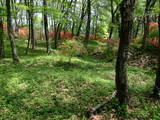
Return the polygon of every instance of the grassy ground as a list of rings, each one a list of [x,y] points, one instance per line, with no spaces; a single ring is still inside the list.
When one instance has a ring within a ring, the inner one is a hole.
[[[108,63],[104,60],[98,59],[94,59],[88,56],[80,57],[74,57],[71,64],[67,63],[68,59],[66,56],[60,55],[55,52],[49,55],[45,54],[45,50],[42,45],[35,51],[26,56],[25,54],[25,47],[22,41],[18,41],[18,49],[20,56],[20,64],[16,65],[11,63],[11,59],[9,54],[10,50],[6,48],[7,54],[5,59],[0,60],[0,119],[9,120],[26,120],[30,119],[43,120],[85,120],[89,119],[85,117],[87,109],[105,100],[106,97],[115,90],[115,84],[114,80],[115,76],[115,68],[113,63]],[[160,120],[160,106],[159,102],[149,97],[149,95],[152,91],[152,86],[154,85],[155,73],[153,72],[149,72],[139,68],[130,66],[128,75],[129,79],[130,91],[132,99],[131,104],[129,108],[129,117],[128,119],[132,120],[136,119],[143,120],[153,119],[154,120]],[[109,106],[106,105],[97,115],[93,116],[95,118],[105,120],[112,118],[112,119],[116,119],[116,112],[115,108],[116,104],[113,99],[113,104]]]

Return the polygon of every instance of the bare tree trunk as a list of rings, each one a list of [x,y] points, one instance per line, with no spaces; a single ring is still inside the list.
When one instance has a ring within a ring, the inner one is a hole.
[[[30,18],[28,18],[28,24],[29,30],[28,37],[28,41],[26,50],[26,54],[28,54],[30,44],[31,34],[31,30],[30,32],[31,27]],[[28,14],[30,14],[29,11]]]
[[[80,34],[81,29],[85,15],[86,14],[85,11],[85,3],[86,2],[82,1],[83,3],[82,4],[82,8],[80,22],[78,28],[78,30],[76,36],[79,36]]]
[[[50,41],[48,37],[48,32],[49,34],[48,29],[48,24],[47,13],[46,9],[47,5],[47,1],[45,0],[43,0],[44,12],[44,25],[45,33],[46,45],[47,49],[47,53],[50,53],[51,51]]]
[[[111,19],[112,23],[113,24],[114,24],[114,11],[113,4],[113,0],[110,0],[111,4],[111,13],[112,19],[111,17],[112,21]],[[110,39],[112,37],[113,29],[113,25],[112,25],[111,25],[109,37]]]
[[[4,49],[4,45],[3,32],[3,24],[2,17],[0,15],[0,37],[1,35],[0,40],[0,58],[3,58],[5,56]],[[0,13],[1,14],[1,11]]]
[[[155,97],[160,97],[160,52],[158,55],[158,66],[157,71],[155,84],[154,93]],[[159,34],[159,50],[160,48],[160,12],[159,14],[158,20]],[[159,9],[160,7],[160,0],[159,2]]]
[[[35,48],[35,43],[34,32],[34,28],[33,15],[33,3],[34,5],[33,0],[30,0],[30,5],[31,9],[30,14],[30,23],[31,27],[30,25],[31,29],[30,27],[31,35],[31,37],[30,37],[32,45],[32,50],[36,49]]]
[[[141,17],[138,21],[137,27],[135,33],[134,37],[136,38],[138,34],[141,21]]]
[[[74,17],[72,20],[73,20],[72,29],[72,34],[74,35],[75,23]],[[76,8],[77,0],[75,0],[74,8],[73,12],[74,10],[74,15],[76,11]]]
[[[99,16],[98,11],[98,5],[96,8],[96,18],[95,29],[95,33],[94,34],[96,39],[97,39],[97,35],[98,27],[98,20]]]
[[[58,41],[60,38],[60,30],[61,24],[59,22],[56,28],[55,26],[55,32],[54,41],[55,39],[54,44],[54,49],[57,49],[58,47]]]
[[[90,33],[90,29],[91,17],[91,1],[89,0],[87,0],[87,12],[88,16],[86,29],[86,33],[85,37],[84,44],[87,46]]]
[[[120,5],[117,6],[115,10],[114,11],[114,7],[113,0],[110,0],[111,4],[111,22],[112,24],[110,29],[109,38],[112,38],[112,36],[114,29],[113,24],[115,24],[115,15],[118,10],[119,6]]]
[[[117,95],[119,102],[120,105],[123,106],[124,113],[126,112],[127,108],[128,107],[124,107],[129,103],[128,86],[127,71],[127,65],[129,44],[129,40],[131,36],[132,25],[133,21],[133,15],[135,0],[123,0],[120,5],[121,21],[121,25],[120,32],[119,37],[120,35],[120,42],[118,52],[118,54],[116,66],[116,81]]]
[[[31,16],[30,10],[27,10],[26,17],[28,24],[29,31],[28,32],[28,40],[26,50],[26,54],[28,54],[30,44],[31,38],[31,20],[30,22],[31,18],[30,20]],[[29,0],[24,0],[25,4],[25,5],[29,7],[30,6],[29,3],[30,3]]]
[[[8,39],[9,37],[11,47],[12,53],[13,62],[15,63],[19,63],[19,60],[16,48],[16,45],[13,33],[12,21],[11,17],[11,13],[10,0],[8,0],[6,3],[7,17],[7,23],[8,27],[7,25],[8,31]]]
[[[142,44],[142,48],[145,48],[147,40],[148,40],[149,36],[149,27],[150,17],[150,13],[156,2],[156,0],[146,0],[146,5],[144,17],[144,32]]]

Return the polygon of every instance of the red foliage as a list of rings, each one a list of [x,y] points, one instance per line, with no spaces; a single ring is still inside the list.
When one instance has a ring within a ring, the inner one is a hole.
[[[49,38],[53,38],[55,36],[56,30],[51,30],[51,31],[48,35]]]
[[[3,30],[6,35],[8,31],[7,30],[7,24],[3,24]]]
[[[25,39],[28,35],[28,31],[29,33],[28,27],[21,26],[16,28],[15,28],[13,32],[14,32],[14,35],[18,37],[23,38],[25,37]],[[3,24],[3,29],[5,34],[9,33],[8,32],[7,28],[7,24]],[[17,30],[16,31],[16,29],[17,29]]]
[[[29,34],[29,30],[28,27],[25,27],[21,26],[23,27],[18,27],[18,33],[15,34],[19,34],[17,35],[21,38],[27,38]]]
[[[60,37],[63,38],[72,38],[73,36],[74,35],[70,32],[66,32],[62,31],[60,33]],[[48,35],[49,38],[53,38],[55,36],[56,32],[56,30],[51,30],[51,31]]]
[[[149,25],[150,28],[149,28],[151,32],[157,30],[158,30],[158,22],[150,22]],[[156,38],[149,38],[148,41],[149,43],[157,47],[159,46],[158,38],[154,37]]]
[[[150,27],[157,26],[158,26],[158,22],[150,22],[149,25]]]
[[[107,37],[106,38],[102,38],[103,41],[106,41],[111,39]]]
[[[70,32],[63,32],[62,30],[61,34],[61,38],[72,38],[73,36],[74,35]]]
[[[88,40],[94,40],[96,38],[95,35],[89,35]]]
[[[159,46],[159,39],[157,38],[150,38],[148,41],[149,43],[157,47]]]

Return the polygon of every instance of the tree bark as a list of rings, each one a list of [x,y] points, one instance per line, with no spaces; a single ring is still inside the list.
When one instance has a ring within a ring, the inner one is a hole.
[[[32,46],[32,50],[36,49],[35,48],[35,43],[34,32],[34,28],[33,15],[33,3],[34,5],[33,0],[30,0],[30,5],[31,9],[30,14],[30,26],[31,24],[30,28],[31,34],[30,40],[31,39]]]
[[[98,26],[99,13],[98,12],[98,4],[96,7],[96,16],[95,29],[94,33],[96,40],[97,38]]]
[[[110,0],[111,4],[111,18],[112,24],[114,24],[114,11],[113,4],[113,0]],[[112,37],[113,29],[113,25],[112,25],[110,29],[109,39],[110,38]]]
[[[138,21],[136,29],[134,36],[136,38],[138,34],[141,21],[141,17]]]
[[[87,14],[88,16],[86,29],[86,33],[84,42],[85,46],[87,46],[89,38],[90,33],[90,29],[91,17],[91,1],[89,0],[87,0]]]
[[[26,54],[28,54],[30,43],[31,32],[30,31],[31,27],[30,23],[30,19],[29,18],[28,23],[29,30],[28,39],[26,51]]]
[[[116,8],[114,11],[114,7],[113,0],[110,0],[111,4],[111,22],[112,24],[110,29],[109,38],[112,38],[112,36],[114,29],[113,24],[117,23],[115,21],[115,15],[118,10],[119,6],[118,4]]]
[[[120,5],[121,21],[121,26],[119,35],[120,37],[120,42],[118,51],[118,55],[116,65],[116,81],[117,95],[119,102],[119,103],[122,107],[122,105],[128,106],[127,105],[129,102],[128,87],[127,70],[128,51],[129,47],[129,42],[131,35],[132,26],[133,20],[133,15],[135,0],[123,0]],[[126,107],[124,107],[124,111],[126,112]]]
[[[29,50],[31,38],[31,18],[30,20],[31,16],[30,10],[27,10],[26,17],[28,24],[29,31],[28,32],[28,40],[26,49],[26,53],[27,55]],[[30,5],[29,4],[29,0],[24,0],[25,4],[25,5],[29,7]]]
[[[73,19],[72,30],[72,35],[74,35],[75,25],[76,22],[73,17],[72,21]],[[76,14],[75,11],[76,13],[76,8],[77,0],[75,0],[74,9],[73,11],[75,15]]]
[[[15,63],[19,63],[19,60],[16,48],[16,45],[13,33],[12,21],[11,17],[11,13],[10,0],[9,0],[6,2],[6,6],[7,18],[7,23],[8,35],[8,39],[9,37],[11,47],[12,53],[13,62]]]
[[[47,12],[46,8],[47,6],[47,1],[45,0],[43,0],[44,12],[44,23],[45,37],[46,41],[47,53],[50,53],[51,51],[50,41],[48,37],[48,32],[49,34],[48,29],[48,25]]]
[[[3,32],[3,23],[1,15],[1,10],[0,13],[0,37],[1,35],[0,40],[0,58],[3,58],[5,56],[4,49],[4,45]]]
[[[83,1],[82,6],[81,15],[80,22],[78,28],[78,30],[76,36],[79,36],[80,34],[81,29],[85,15],[86,14],[85,9],[85,2],[83,0],[82,3]]]
[[[160,97],[160,54],[159,52],[158,58],[157,62],[158,60],[158,66],[157,71],[155,84],[154,93],[155,97]],[[159,50],[160,48],[160,12],[159,14],[158,20],[159,34]],[[160,0],[159,2],[159,9],[160,7]]]
[[[142,44],[142,48],[145,48],[147,40],[148,40],[149,36],[149,27],[150,17],[150,13],[156,2],[156,0],[146,0],[146,5],[144,17],[144,32]]]

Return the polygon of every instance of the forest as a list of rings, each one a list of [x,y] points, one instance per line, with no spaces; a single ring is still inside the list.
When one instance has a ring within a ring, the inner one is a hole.
[[[0,0],[0,120],[160,120],[160,0]]]

